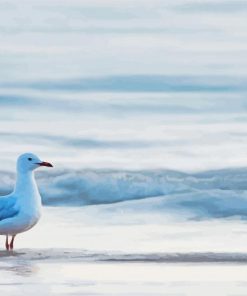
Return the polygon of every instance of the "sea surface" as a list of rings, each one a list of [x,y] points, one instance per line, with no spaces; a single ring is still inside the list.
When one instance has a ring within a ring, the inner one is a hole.
[[[42,168],[36,174],[44,206],[43,219],[34,229],[16,238],[16,253],[9,254],[0,250],[0,294],[7,295],[40,295],[177,295],[222,295],[235,296],[246,295],[247,205],[247,42],[246,1],[238,0],[197,1],[191,0],[118,0],[51,0],[10,0],[0,2],[0,195],[10,193],[15,183],[15,161],[20,153],[31,152],[54,165],[54,169]],[[0,242],[4,246],[4,236]]]
[[[195,172],[215,169],[247,167],[246,146],[247,109],[246,20],[247,4],[243,1],[219,0],[215,1],[155,0],[151,2],[146,0],[95,1],[66,0],[22,1],[11,0],[1,3],[0,16],[1,21],[0,70],[0,151],[1,170],[14,171],[16,158],[21,152],[31,151],[54,163],[56,169],[112,169],[123,170],[169,169],[187,172]]]

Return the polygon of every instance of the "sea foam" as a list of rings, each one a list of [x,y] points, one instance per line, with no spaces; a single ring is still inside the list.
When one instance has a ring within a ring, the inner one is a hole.
[[[227,217],[236,216],[243,218],[247,217],[247,169],[243,168],[241,169],[229,169],[191,174],[176,171],[164,170],[131,171],[103,170],[81,170],[77,171],[67,170],[52,172],[41,172],[37,173],[37,180],[41,193],[44,205],[55,206],[81,206],[95,204],[108,204],[132,200],[137,202],[125,204],[121,204],[120,208],[124,207],[130,209],[137,211],[157,211],[162,213],[162,211],[176,212],[183,211],[190,213],[190,217],[195,219]],[[0,172],[1,182],[0,191],[2,195],[10,192],[13,186],[15,175],[5,172]],[[118,206],[114,206],[114,210],[118,209]]]

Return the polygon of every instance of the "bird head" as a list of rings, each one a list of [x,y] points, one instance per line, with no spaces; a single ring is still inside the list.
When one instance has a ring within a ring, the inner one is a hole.
[[[24,171],[22,172],[32,171],[42,166],[49,167],[53,167],[53,165],[51,163],[40,160],[39,157],[34,154],[30,153],[26,153],[19,156],[17,162],[17,167],[18,171]]]

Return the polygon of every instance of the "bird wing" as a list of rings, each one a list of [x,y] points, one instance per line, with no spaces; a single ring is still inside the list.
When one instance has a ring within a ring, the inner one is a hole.
[[[16,197],[9,195],[11,196],[0,197],[0,221],[4,220],[5,219],[13,217],[17,215],[19,211],[16,206],[16,201],[17,201]]]

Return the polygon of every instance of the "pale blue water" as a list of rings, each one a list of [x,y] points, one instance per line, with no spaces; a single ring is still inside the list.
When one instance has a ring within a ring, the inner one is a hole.
[[[43,170],[36,175],[45,206],[42,219],[35,228],[16,238],[16,256],[6,256],[5,252],[0,252],[0,292],[5,295],[55,295],[220,295],[246,295],[246,262],[247,152],[247,64],[246,53],[247,42],[246,1],[219,0],[215,1],[175,0],[69,0],[10,0],[0,2],[0,194],[10,193],[14,183],[15,160],[19,154],[29,151],[36,153],[43,159],[54,164],[54,170]],[[122,258],[151,258],[150,262],[121,262]],[[81,260],[80,254],[92,254],[90,262]],[[97,262],[102,256],[116,262]],[[1,248],[5,237],[1,237]]]
[[[246,47],[246,16],[247,4],[243,1],[206,1],[202,3],[194,1],[114,1],[25,1],[20,2],[12,0],[1,4],[0,15],[1,20],[0,93],[0,128],[1,194],[11,191],[14,180],[15,160],[19,154],[28,151],[36,153],[43,159],[54,163],[54,170],[41,173],[38,178],[45,205],[78,205],[106,203],[161,196],[162,207],[169,211],[177,208],[191,212],[194,219],[237,216],[245,219],[247,150]]]

